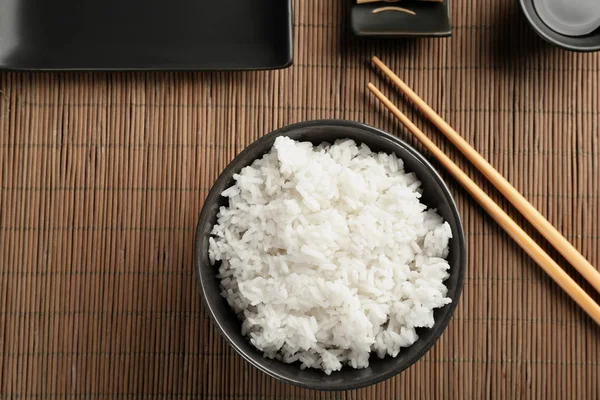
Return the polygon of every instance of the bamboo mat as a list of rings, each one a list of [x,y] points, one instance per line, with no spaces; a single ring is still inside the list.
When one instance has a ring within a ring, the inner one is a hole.
[[[507,237],[446,174],[464,220],[469,247],[468,275],[463,296],[448,330],[430,352],[412,368],[386,382],[365,389],[338,393],[318,393],[281,384],[252,368],[226,345],[202,308],[192,259],[194,230],[204,198],[220,171],[240,150],[265,133],[289,123],[315,118],[343,118],[365,122],[393,133],[412,143],[410,136],[366,94],[365,84],[372,79],[421,125],[427,134],[489,191],[489,187],[441,136],[367,65],[370,55],[378,55],[435,108],[554,223],[594,265],[600,265],[600,183],[598,179],[600,146],[600,56],[566,53],[541,42],[527,25],[516,0],[453,1],[453,38],[417,40],[359,40],[349,36],[347,1],[295,1],[295,65],[286,71],[234,73],[102,73],[56,74],[2,73],[0,84],[0,399],[327,399],[554,398],[593,399],[600,397],[600,329]],[[489,192],[565,267],[565,262],[493,191]]]

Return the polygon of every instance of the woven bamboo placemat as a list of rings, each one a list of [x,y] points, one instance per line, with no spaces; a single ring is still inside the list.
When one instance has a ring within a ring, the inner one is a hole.
[[[250,367],[225,344],[202,309],[192,258],[194,229],[204,198],[220,171],[240,150],[265,133],[289,123],[315,118],[343,118],[365,122],[393,133],[414,144],[412,138],[366,94],[365,84],[372,79],[421,125],[427,133],[485,188],[491,189],[440,135],[367,65],[370,55],[379,55],[462,134],[554,223],[594,265],[600,265],[600,185],[598,176],[600,148],[600,55],[566,53],[543,43],[526,24],[516,1],[453,1],[454,36],[448,39],[404,40],[358,40],[348,34],[347,1],[295,1],[295,66],[284,71],[233,73],[113,73],[50,74],[2,73],[0,77],[0,399],[303,399],[488,398],[591,399],[600,397],[600,329],[506,236],[446,174],[463,216],[470,251],[466,287],[452,323],[434,348],[412,368],[388,381],[362,390],[338,393],[318,393],[283,385]],[[566,264],[494,191],[489,192],[566,268]]]

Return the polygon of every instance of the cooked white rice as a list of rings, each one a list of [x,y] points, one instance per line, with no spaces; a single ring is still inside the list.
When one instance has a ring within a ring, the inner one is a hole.
[[[236,183],[221,194],[229,199],[229,207],[221,207],[210,239],[209,256],[214,265],[220,261],[219,273],[222,294],[243,320],[242,331],[265,356],[289,363],[300,360],[302,368],[319,368],[329,374],[347,364],[355,368],[367,368],[370,354],[397,356],[402,347],[408,347],[418,339],[415,328],[434,326],[433,309],[450,303],[444,281],[448,276],[449,265],[446,260],[451,229],[434,210],[428,210],[420,201],[419,182],[413,173],[404,173],[402,160],[393,155],[371,152],[366,145],[357,146],[353,140],[341,140],[332,145],[316,146],[279,136],[270,152],[234,176]]]

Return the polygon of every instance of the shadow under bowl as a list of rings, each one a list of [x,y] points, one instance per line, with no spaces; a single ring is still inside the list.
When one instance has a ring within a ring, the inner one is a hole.
[[[565,49],[578,52],[591,52],[600,50],[600,28],[585,36],[566,36],[555,31],[548,27],[540,17],[535,7],[533,0],[520,0],[521,6],[525,16],[530,24],[539,36],[550,43]]]
[[[457,305],[464,281],[466,265],[466,247],[462,225],[456,205],[447,187],[438,174],[424,157],[406,143],[382,131],[360,123],[340,120],[320,120],[299,123],[285,127],[264,136],[246,148],[224,170],[210,191],[200,215],[195,237],[195,263],[198,273],[204,304],[214,323],[225,338],[240,355],[258,369],[279,380],[305,388],[323,390],[347,390],[368,386],[389,378],[408,368],[423,356],[434,344],[446,328]],[[421,201],[430,208],[435,208],[451,227],[453,236],[449,243],[450,251],[447,259],[450,265],[449,277],[445,283],[452,303],[434,311],[435,325],[432,329],[417,328],[419,339],[411,347],[403,348],[397,357],[380,359],[375,355],[371,355],[369,368],[355,369],[346,366],[330,375],[315,369],[300,370],[300,363],[289,364],[266,358],[241,333],[241,322],[220,293],[216,266],[211,265],[208,256],[208,243],[211,231],[216,222],[216,216],[220,206],[228,206],[228,200],[220,195],[227,188],[234,184],[233,175],[237,173],[270,150],[278,136],[287,136],[298,141],[309,141],[315,144],[326,142],[331,143],[339,139],[348,138],[367,145],[375,152],[394,153],[403,160],[406,171],[415,173],[422,183],[423,194]]]

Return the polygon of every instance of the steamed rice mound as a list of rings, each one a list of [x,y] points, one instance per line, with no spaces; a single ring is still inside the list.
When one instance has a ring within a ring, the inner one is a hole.
[[[420,201],[420,183],[414,174],[404,172],[402,160],[394,155],[373,152],[366,146],[347,139],[317,146],[278,136],[271,151],[235,176],[235,184],[221,194],[229,199],[229,207],[221,207],[209,242],[209,256],[212,264],[219,264],[222,294],[242,320],[242,332],[267,357],[290,363],[300,360],[302,368],[318,368],[329,374],[346,364],[356,368],[367,368],[372,351],[381,357],[398,355],[402,348],[412,345],[418,338],[415,328],[434,326],[433,310],[450,303],[444,283],[448,276],[449,265],[445,259],[452,234],[450,227],[434,210],[428,210]]]

